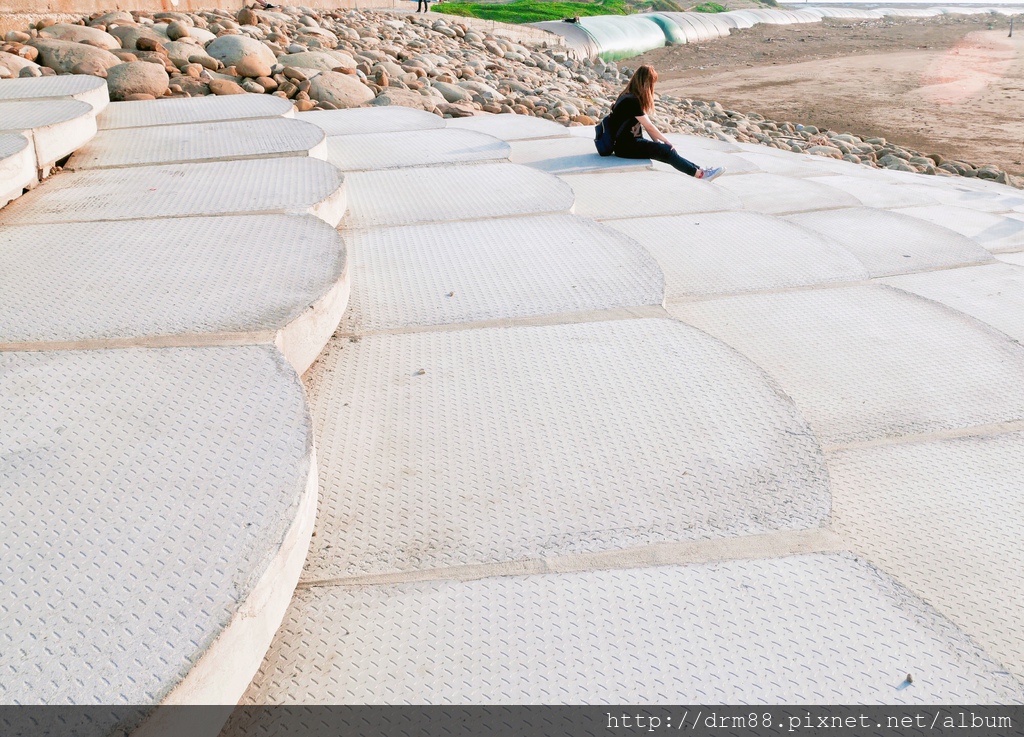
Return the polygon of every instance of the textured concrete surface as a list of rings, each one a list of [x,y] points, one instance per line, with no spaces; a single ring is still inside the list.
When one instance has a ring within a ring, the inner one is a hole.
[[[320,159],[327,159],[326,137],[317,126],[286,118],[270,118],[254,126],[251,121],[225,121],[179,125],[171,125],[103,131],[75,153],[67,165],[73,169],[118,168],[139,166],[244,159],[264,159],[287,156],[309,156]]]
[[[345,210],[345,193],[343,177],[332,165],[316,159],[292,157],[129,168],[125,170],[107,169],[67,173],[44,188],[40,187],[24,196],[5,211],[4,224],[32,224],[124,220],[143,218],[276,213],[311,213],[335,226]]]
[[[346,176],[350,209],[344,224],[346,228],[358,228],[562,212],[571,211],[574,197],[570,188],[555,178],[530,168],[503,163],[484,163],[455,167],[427,167],[393,170],[356,172]],[[403,202],[401,207],[392,206],[398,198]]]
[[[37,180],[37,171],[34,147],[25,135],[18,133],[0,134],[0,209],[12,200],[22,195],[24,189],[34,184]]]
[[[568,129],[555,122],[536,117],[512,115],[483,115],[464,118],[445,120],[446,128],[480,132],[505,141],[512,141],[545,138],[565,138]]]
[[[426,130],[444,128],[446,123],[442,118],[422,110],[395,106],[386,106],[333,111],[313,111],[294,114],[297,119],[317,125],[329,136],[382,133],[400,131]]]
[[[327,162],[295,157],[61,173],[0,212],[0,270],[12,343],[0,345],[0,408],[18,432],[0,437],[9,489],[39,486],[32,496],[12,492],[1,516],[16,554],[18,627],[75,633],[58,642],[19,638],[5,622],[8,701],[38,692],[54,701],[237,702],[253,673],[244,702],[511,703],[523,702],[976,703],[1024,701],[1019,480],[1024,459],[1024,357],[1016,192],[992,183],[914,176],[709,139],[673,137],[699,163],[729,162],[731,173],[710,184],[661,168],[623,170],[587,151],[592,133],[492,117],[472,132],[417,111],[366,109],[302,116],[334,141],[400,141],[509,139],[538,162],[575,159],[593,171],[561,177],[510,162],[433,161],[431,166],[353,171],[345,179]],[[231,118],[283,130],[277,98],[241,96],[180,105],[113,104],[101,116],[112,125],[178,125]],[[351,251],[352,312],[343,322],[349,284],[335,223]],[[87,609],[53,605],[82,590],[98,604]],[[348,143],[350,152],[390,166],[372,147]],[[154,346],[171,335],[177,348],[124,348],[123,340]],[[90,633],[100,651],[73,647],[79,632]],[[136,608],[103,609],[107,601],[140,601]],[[63,677],[66,662],[89,677]],[[93,335],[85,351],[72,336]],[[266,723],[234,726],[258,734]],[[60,493],[69,480],[85,493]]]
[[[106,80],[89,75],[60,75],[50,77],[9,79],[0,83],[0,100],[38,100],[57,98],[70,98],[87,103],[92,107],[95,113],[101,112],[109,102]]]
[[[510,151],[508,144],[488,135],[471,131],[451,130],[427,130],[333,136],[327,141],[328,161],[342,171],[378,170],[422,166],[433,166],[492,160],[508,160]]]
[[[424,325],[436,325],[660,304],[663,300],[663,274],[646,250],[614,231],[570,214],[533,216],[350,231],[346,237],[353,252],[353,280],[357,285],[343,328],[351,333]],[[520,243],[511,248],[508,239],[513,231]]]
[[[99,130],[207,122],[222,120],[260,119],[283,116],[294,117],[294,109],[290,101],[269,95],[232,95],[162,100],[111,103],[98,118]]]
[[[74,99],[21,99],[0,101],[0,133],[23,133],[30,136],[35,153],[37,168],[44,169],[71,153],[84,144],[96,133],[96,119],[95,112],[90,104]]]

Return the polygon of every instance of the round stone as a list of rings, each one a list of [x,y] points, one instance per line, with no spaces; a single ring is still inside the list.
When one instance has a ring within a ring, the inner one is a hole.
[[[165,70],[159,65],[143,61],[122,63],[107,69],[107,82],[108,90],[111,100],[123,100],[132,95],[143,94],[155,97],[162,96],[168,87],[169,78]]]

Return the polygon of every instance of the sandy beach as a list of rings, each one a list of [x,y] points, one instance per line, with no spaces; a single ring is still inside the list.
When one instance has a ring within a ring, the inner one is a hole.
[[[993,164],[1015,174],[1024,173],[1024,23],[1018,23],[1013,38],[1008,37],[1009,19],[990,16],[967,18],[945,17],[923,19],[854,21],[827,18],[823,24],[792,26],[754,26],[713,42],[657,49],[627,62],[630,66],[651,62],[661,72],[660,92],[717,102],[742,112],[756,112],[772,120],[807,124],[862,136],[881,136],[897,144],[979,164]]]

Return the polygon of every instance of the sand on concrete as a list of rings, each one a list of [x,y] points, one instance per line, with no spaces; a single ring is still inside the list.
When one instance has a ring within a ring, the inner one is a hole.
[[[880,136],[896,144],[980,165],[991,164],[1015,174],[1024,174],[1024,34],[1024,18],[1012,38],[1008,37],[1009,19],[1000,16],[946,17],[923,19],[853,21],[827,18],[821,25],[761,26],[736,31],[727,39],[654,50],[625,63],[632,66],[651,62],[661,74],[659,92],[696,99],[713,100],[741,112],[753,111],[778,122],[787,121],[863,136]]]

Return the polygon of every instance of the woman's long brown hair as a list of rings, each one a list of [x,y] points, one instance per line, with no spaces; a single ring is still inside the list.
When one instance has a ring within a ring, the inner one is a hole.
[[[658,79],[658,74],[652,66],[644,64],[637,68],[623,92],[619,97],[630,94],[636,97],[645,113],[650,113],[653,108],[654,97],[654,86]]]

